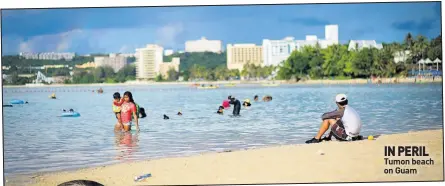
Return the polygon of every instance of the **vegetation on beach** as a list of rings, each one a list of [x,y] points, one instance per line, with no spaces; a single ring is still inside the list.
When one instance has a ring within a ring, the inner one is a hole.
[[[368,78],[371,76],[388,77],[407,76],[409,70],[417,67],[416,64],[419,60],[429,58],[433,60],[437,58],[442,59],[441,43],[441,35],[430,41],[423,36],[419,35],[413,39],[412,34],[408,34],[403,43],[383,43],[383,49],[368,48],[348,50],[348,45],[332,45],[325,49],[320,48],[320,46],[311,47],[311,46],[304,47],[301,51],[294,50],[289,58],[283,62],[279,68],[277,79],[283,79],[288,80],[293,78],[297,80],[302,79],[321,79],[325,78],[340,79],[363,78]],[[394,53],[409,50],[411,53],[405,63],[401,62],[397,63],[394,60]]]

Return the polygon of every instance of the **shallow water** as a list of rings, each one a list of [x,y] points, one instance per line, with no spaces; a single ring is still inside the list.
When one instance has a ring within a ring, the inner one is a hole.
[[[51,93],[48,88],[3,88],[3,100],[5,104],[13,99],[29,100],[29,104],[3,108],[4,136],[4,170],[6,174],[51,171],[163,157],[191,155],[198,153],[267,146],[302,143],[315,135],[320,125],[320,116],[325,112],[335,109],[334,98],[337,93],[347,93],[351,106],[358,111],[363,121],[362,135],[398,133],[417,130],[442,128],[442,84],[408,84],[403,85],[321,85],[266,87],[247,86],[243,87],[200,90],[185,86],[164,86],[104,87],[104,94],[91,93],[91,90],[99,87],[78,87],[50,88],[56,90],[57,100],[47,98]],[[122,94],[126,90],[131,90],[137,103],[145,108],[148,116],[140,121],[141,131],[123,135],[114,133],[113,128],[116,121],[111,109],[112,95],[116,90]],[[241,110],[241,117],[234,118],[229,116],[232,110],[227,110],[223,116],[216,114],[217,108],[229,94],[242,99],[248,98],[252,101],[255,94],[262,96],[269,94],[273,96],[273,102],[253,102],[250,108]],[[64,108],[72,108],[82,115],[77,118],[67,118],[57,117]],[[167,114],[171,120],[163,120],[163,114]],[[175,115],[181,109],[183,116]]]

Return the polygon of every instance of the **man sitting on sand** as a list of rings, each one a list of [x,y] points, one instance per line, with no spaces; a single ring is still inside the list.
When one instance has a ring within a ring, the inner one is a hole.
[[[305,142],[308,143],[318,143],[324,140],[329,141],[333,135],[337,140],[344,141],[351,141],[356,140],[360,138],[359,134],[362,125],[361,120],[357,112],[352,107],[348,105],[348,101],[345,94],[338,94],[336,97],[336,102],[338,109],[334,111],[323,114],[322,117],[323,122],[322,123],[319,131],[317,135],[313,138]],[[321,139],[321,136],[328,130],[331,125],[331,131],[328,137]]]

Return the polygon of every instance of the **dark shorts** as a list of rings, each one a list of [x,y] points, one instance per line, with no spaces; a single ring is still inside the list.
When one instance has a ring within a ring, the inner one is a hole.
[[[346,132],[343,124],[341,120],[342,119],[338,120],[337,121],[334,125],[332,125],[331,129],[331,133],[337,140],[344,141],[348,141],[348,136]]]

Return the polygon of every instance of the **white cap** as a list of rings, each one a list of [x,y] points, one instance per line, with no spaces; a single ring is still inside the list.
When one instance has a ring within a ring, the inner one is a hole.
[[[347,96],[344,94],[338,94],[337,96],[336,94],[336,99],[335,99],[338,104],[338,102],[342,102],[346,100],[347,100]]]

